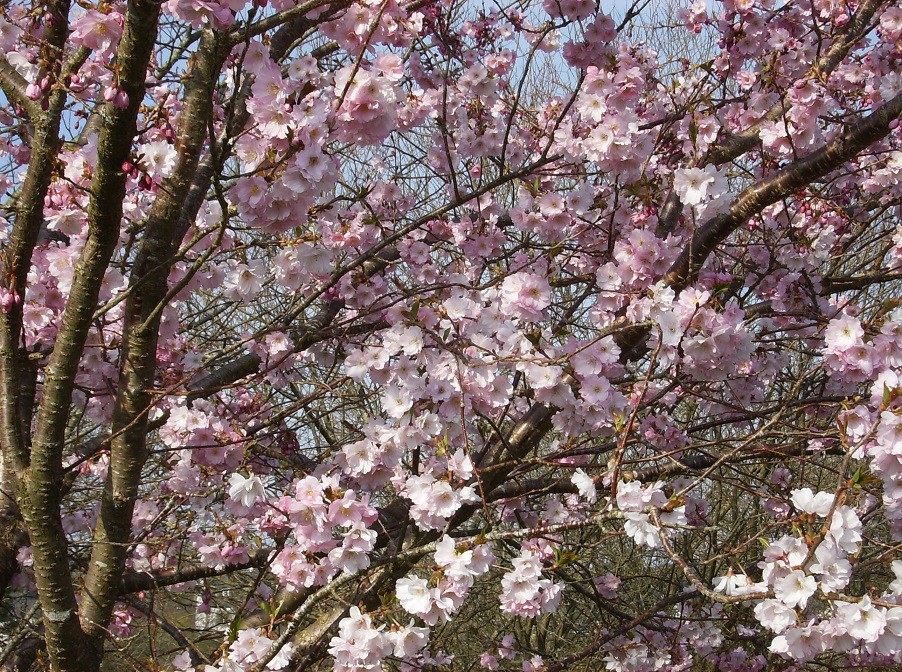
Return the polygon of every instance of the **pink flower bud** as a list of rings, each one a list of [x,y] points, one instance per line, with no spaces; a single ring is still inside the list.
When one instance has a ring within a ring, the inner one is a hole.
[[[42,95],[41,89],[39,85],[35,83],[30,83],[26,88],[25,95],[31,100],[36,101],[40,99]]]
[[[9,313],[15,305],[21,304],[21,298],[17,293],[6,288],[0,288],[0,306],[4,313]]]
[[[116,108],[123,110],[129,107],[129,97],[127,93],[122,89],[118,89],[114,100],[114,104]]]

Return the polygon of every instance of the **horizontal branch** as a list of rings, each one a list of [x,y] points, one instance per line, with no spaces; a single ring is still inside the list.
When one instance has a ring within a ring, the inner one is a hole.
[[[226,575],[243,570],[264,567],[275,549],[265,548],[250,552],[248,560],[223,566],[195,565],[168,570],[164,570],[158,573],[139,572],[123,575],[119,585],[119,596],[210,578]]]
[[[823,290],[821,294],[826,295],[848,291],[855,291],[864,289],[872,285],[896,281],[902,279],[902,273],[885,272],[865,275],[853,276],[844,276],[832,278],[828,277],[822,279],[822,284]]]

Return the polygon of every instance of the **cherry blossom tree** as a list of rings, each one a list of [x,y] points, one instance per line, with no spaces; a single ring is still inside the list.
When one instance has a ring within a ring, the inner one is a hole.
[[[650,2],[383,0],[11,0],[0,5],[0,151],[3,155],[0,302],[0,665],[9,670],[417,670],[630,671],[899,668],[902,647],[902,3],[888,0],[731,0],[675,4],[663,15]]]

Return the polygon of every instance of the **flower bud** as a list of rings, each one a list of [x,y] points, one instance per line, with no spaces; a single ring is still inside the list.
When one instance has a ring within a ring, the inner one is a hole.
[[[127,93],[122,89],[118,89],[115,96],[114,103],[115,107],[121,110],[127,109],[129,105],[129,97]]]

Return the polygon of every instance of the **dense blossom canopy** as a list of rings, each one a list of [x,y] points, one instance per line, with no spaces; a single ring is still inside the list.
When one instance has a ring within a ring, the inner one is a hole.
[[[762,671],[819,665],[896,667],[902,660],[902,3],[886,0],[738,0],[679,2],[380,0],[12,0],[0,4],[0,206],[0,665],[12,670],[159,670],[461,670]]]

